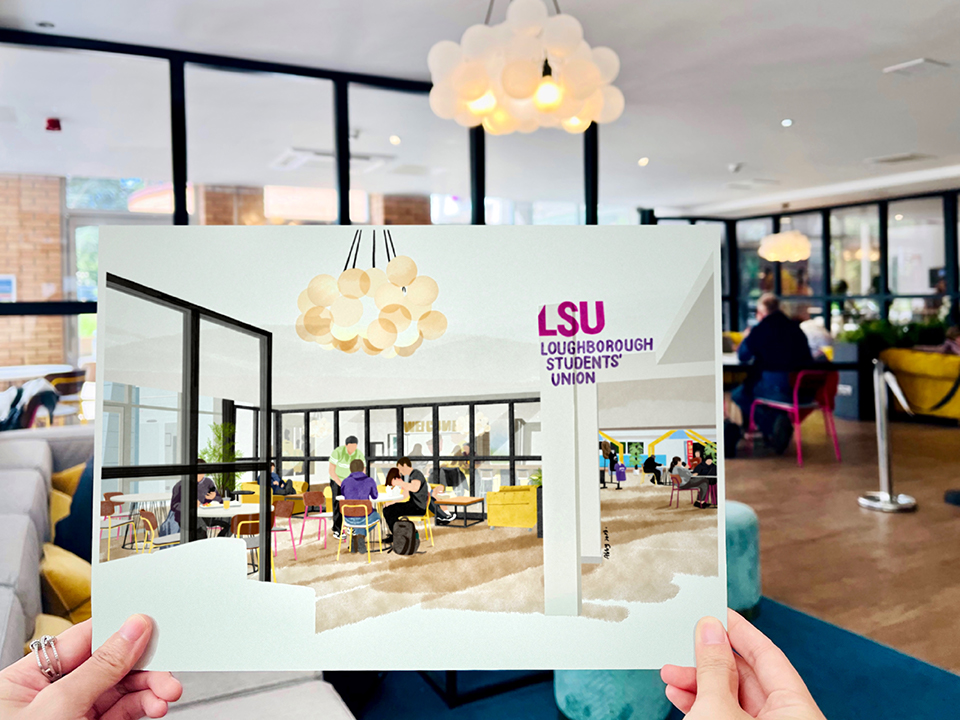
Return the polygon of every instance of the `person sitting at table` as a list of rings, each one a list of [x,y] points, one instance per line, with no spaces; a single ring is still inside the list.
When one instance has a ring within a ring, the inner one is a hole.
[[[746,332],[738,351],[740,363],[751,363],[758,372],[732,391],[731,397],[741,411],[743,424],[748,422],[753,401],[758,398],[788,403],[793,401],[791,373],[810,367],[813,361],[807,337],[796,322],[787,317],[780,309],[779,299],[768,292],[760,297],[757,307],[758,324]],[[788,414],[762,407],[763,412],[756,412],[755,421],[766,442],[780,455],[786,450],[792,437],[793,429]]]
[[[407,457],[401,457],[396,464],[400,477],[393,480],[392,484],[409,494],[408,500],[386,506],[383,511],[383,518],[387,525],[389,536],[383,540],[387,544],[392,543],[393,526],[401,516],[422,516],[426,514],[430,499],[429,486],[423,474],[418,470],[413,469],[411,460]]]
[[[275,463],[271,462],[271,483],[272,493],[275,495],[289,495],[296,494],[296,491],[290,479],[282,479],[276,472]]]
[[[654,455],[648,455],[643,464],[642,468],[644,473],[650,474],[654,476],[653,484],[664,484],[661,478],[661,473],[659,469],[663,466],[657,462]]]
[[[341,483],[340,490],[345,502],[351,500],[376,500],[378,496],[377,483],[365,473],[365,462],[359,458],[350,462],[350,473]],[[356,547],[351,547],[351,552],[366,553],[366,529],[364,525],[372,527],[381,519],[376,510],[372,510],[366,518],[355,516],[344,516],[344,523],[351,526],[353,534],[359,537]]]
[[[681,481],[678,487],[681,490],[697,490],[698,495],[697,499],[694,503],[695,507],[706,509],[712,507],[706,500],[706,495],[713,478],[708,475],[692,472],[680,462],[680,458],[675,456],[672,460],[668,470],[668,474],[679,477]],[[701,467],[707,463],[701,463]]]
[[[468,443],[464,443],[456,448],[452,454],[453,457],[461,459],[446,461],[441,463],[441,472],[442,484],[451,488],[457,488],[465,484],[470,470],[470,465],[468,457],[471,451],[470,447]]]
[[[207,537],[207,530],[209,526],[221,527],[217,537],[230,537],[230,521],[220,518],[211,518],[205,519],[197,517],[193,532],[192,540],[203,539]],[[215,484],[203,471],[197,475],[197,503],[198,507],[205,502],[216,502],[221,500]],[[181,485],[181,480],[173,486],[170,505],[170,511],[178,525],[182,524],[181,517],[182,494]],[[196,464],[201,465],[205,464],[204,459],[198,458]]]
[[[443,491],[442,486],[432,487],[429,504],[429,510],[435,516],[437,524],[447,525],[455,518],[454,514],[448,512],[438,504],[437,499]],[[398,467],[389,468],[386,478],[386,484],[388,488],[394,486],[394,481],[402,478]]]

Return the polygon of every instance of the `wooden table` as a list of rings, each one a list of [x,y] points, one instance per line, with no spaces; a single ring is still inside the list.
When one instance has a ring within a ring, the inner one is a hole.
[[[459,496],[461,497],[443,497],[436,499],[437,504],[441,506],[450,506],[454,507],[455,520],[459,518],[459,509],[464,508],[463,521],[463,527],[468,527],[483,522],[485,518],[484,497]],[[471,505],[481,503],[481,518],[468,524],[467,510]]]
[[[62,364],[44,364],[40,365],[24,365],[0,367],[0,382],[4,382],[20,380],[31,380],[52,374],[69,372],[75,369],[72,365]]]

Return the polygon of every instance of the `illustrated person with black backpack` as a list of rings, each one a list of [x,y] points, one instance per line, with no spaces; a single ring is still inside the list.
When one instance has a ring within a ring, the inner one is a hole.
[[[400,477],[393,480],[394,487],[398,487],[409,494],[408,500],[386,506],[383,511],[383,517],[388,529],[389,536],[384,539],[384,544],[391,544],[393,540],[393,528],[400,516],[422,516],[426,514],[427,509],[430,498],[429,486],[423,474],[418,470],[413,469],[411,460],[407,457],[402,457],[396,462]]]

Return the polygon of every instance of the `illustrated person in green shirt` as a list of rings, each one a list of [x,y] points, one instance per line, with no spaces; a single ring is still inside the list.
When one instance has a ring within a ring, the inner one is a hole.
[[[340,486],[343,480],[351,473],[350,468],[351,462],[358,459],[365,462],[366,458],[358,446],[358,437],[350,435],[346,439],[344,445],[337,448],[331,453],[328,471],[332,498],[333,516],[333,525],[332,536],[339,540],[342,523],[342,516],[337,496],[342,494]]]

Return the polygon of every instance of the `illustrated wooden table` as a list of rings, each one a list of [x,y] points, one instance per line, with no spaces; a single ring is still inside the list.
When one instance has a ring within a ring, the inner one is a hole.
[[[456,497],[442,497],[435,500],[439,506],[450,506],[454,508],[455,520],[460,518],[459,509],[463,508],[463,527],[468,527],[483,522],[485,518],[485,497],[479,497],[464,496]],[[479,503],[481,506],[481,518],[472,522],[468,522],[468,507]]]

